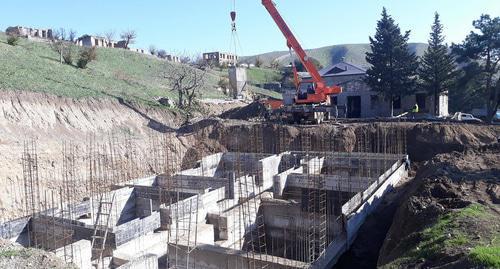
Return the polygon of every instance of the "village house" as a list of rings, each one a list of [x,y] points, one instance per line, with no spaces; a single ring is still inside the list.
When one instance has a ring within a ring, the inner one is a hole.
[[[16,35],[21,37],[30,38],[51,39],[53,38],[53,30],[51,29],[44,29],[32,28],[19,26],[16,26],[12,27],[8,27],[5,32],[9,35]]]
[[[216,52],[210,52],[208,53],[203,53],[202,58],[203,56],[203,60],[205,63],[209,63],[217,65],[221,65],[235,63],[238,61],[238,56],[233,54],[228,53]]]
[[[76,44],[80,46],[87,47],[108,47],[112,48],[116,47],[116,42],[109,42],[106,38],[102,37],[87,35],[83,35],[76,40],[75,43]]]
[[[166,60],[172,62],[176,63],[180,63],[181,61],[180,57],[172,55],[167,55],[166,58]]]
[[[327,67],[319,71],[328,86],[337,85],[343,87],[343,93],[333,96],[332,102],[340,107],[345,108],[345,113],[347,118],[362,118],[385,117],[391,116],[390,102],[386,100],[378,93],[374,91],[366,84],[365,79],[367,74],[365,69],[350,63],[342,62]],[[420,112],[427,113],[438,116],[448,116],[448,93],[442,93],[439,97],[439,104],[437,114],[434,110],[434,97],[424,92],[417,92],[416,94],[408,96],[402,96],[395,99],[393,105],[395,116],[411,110],[414,105],[418,104]],[[306,91],[310,84],[305,83],[301,85],[301,91]],[[311,79],[306,75],[301,73],[302,79]]]

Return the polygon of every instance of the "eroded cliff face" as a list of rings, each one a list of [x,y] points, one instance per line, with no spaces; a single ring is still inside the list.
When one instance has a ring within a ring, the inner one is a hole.
[[[55,188],[60,184],[46,174],[55,173],[62,158],[62,143],[69,140],[83,150],[90,136],[95,137],[96,140],[105,139],[109,133],[127,133],[139,140],[145,140],[150,132],[166,132],[176,129],[182,120],[180,116],[167,110],[146,108],[138,105],[134,106],[112,99],[76,99],[64,98],[37,93],[5,92],[0,92],[0,194],[0,221],[22,215],[24,191],[22,177],[21,157],[23,152],[23,142],[34,138],[37,142],[39,156],[40,176],[45,179],[42,183],[44,187]]]

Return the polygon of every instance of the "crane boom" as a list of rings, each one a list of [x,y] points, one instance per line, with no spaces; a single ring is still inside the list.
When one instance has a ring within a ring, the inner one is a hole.
[[[296,101],[299,103],[320,103],[325,102],[330,94],[336,94],[342,91],[341,87],[335,86],[331,87],[327,87],[324,80],[310,58],[306,53],[280,14],[272,0],[262,0],[262,4],[267,10],[285,37],[286,38],[288,47],[294,50],[302,64],[311,76],[313,82],[315,87],[315,94],[308,94],[308,99],[301,101]]]

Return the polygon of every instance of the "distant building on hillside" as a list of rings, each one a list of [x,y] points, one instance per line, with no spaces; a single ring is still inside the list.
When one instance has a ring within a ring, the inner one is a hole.
[[[211,52],[207,53],[203,53],[202,57],[204,62],[219,65],[234,63],[238,61],[238,56],[233,54],[228,53],[216,52]]]
[[[167,55],[166,58],[166,60],[171,62],[180,63],[181,61],[180,57],[171,55]]]
[[[343,87],[343,93],[333,96],[333,103],[346,109],[345,113],[347,118],[361,118],[384,117],[391,116],[390,102],[371,89],[369,85],[365,82],[366,74],[366,70],[353,64],[342,62],[327,67],[321,70],[320,73],[327,85],[331,86],[336,85]],[[420,112],[428,113],[440,116],[448,116],[448,93],[442,93],[439,97],[439,111],[435,113],[433,96],[429,96],[424,92],[418,92],[414,95],[397,97],[393,102],[394,114],[397,115],[410,110],[416,104],[418,104]],[[306,92],[312,85],[305,83],[301,85],[301,92]],[[307,74],[301,73],[301,76],[306,79],[310,79]]]
[[[148,54],[150,53],[146,50],[138,48],[128,48],[128,50],[139,53],[144,54]]]
[[[127,43],[124,39],[116,42],[113,41],[109,42],[107,38],[103,37],[88,35],[87,34],[78,38],[75,42],[76,45],[86,47],[93,47],[116,48],[120,48],[128,50],[133,52],[150,55],[149,51],[144,49],[138,48],[133,48],[127,47]],[[181,61],[179,57],[171,55],[167,55],[164,57],[160,57],[172,62],[179,62]]]
[[[83,35],[75,41],[75,44],[85,47],[108,47],[113,48],[116,46],[116,42],[109,42],[106,38],[102,37],[87,35]]]
[[[15,26],[13,27],[8,27],[6,30],[6,34],[12,35],[16,35],[22,37],[30,38],[51,39],[53,38],[53,30],[51,29],[44,29],[32,28],[19,26]]]

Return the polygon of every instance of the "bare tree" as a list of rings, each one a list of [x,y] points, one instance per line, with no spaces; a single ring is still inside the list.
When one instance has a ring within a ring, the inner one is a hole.
[[[73,42],[75,41],[77,32],[73,29],[70,29],[69,32],[68,36],[69,40],[69,41]]]
[[[114,30],[110,30],[106,32],[105,31],[104,35],[108,44],[111,44],[113,41],[115,37],[115,32]]]
[[[59,30],[54,30],[52,34],[52,41],[59,40],[61,39],[61,34]]]
[[[157,51],[157,56],[163,59],[167,58],[167,54],[168,55],[166,51],[162,49],[161,49]]]
[[[65,41],[61,39],[53,39],[50,45],[52,50],[57,53],[58,53],[60,63],[63,64],[64,56],[66,50],[68,46],[68,43]]]
[[[67,36],[66,34],[66,30],[65,29],[61,27],[58,31],[59,33],[59,39],[64,40],[66,40]]]
[[[133,30],[126,30],[128,31],[124,31],[120,36],[125,42],[125,48],[129,48],[129,44],[131,44],[135,43],[135,39],[137,38],[137,33]]]
[[[152,55],[156,55],[158,51],[158,50],[154,45],[150,45],[149,50],[150,54]]]
[[[188,121],[192,114],[196,100],[196,98],[201,94],[201,90],[205,83],[206,71],[198,70],[188,65],[174,65],[168,64],[164,77],[167,81],[171,87],[171,91],[175,91],[178,95],[177,106],[182,109],[186,111],[188,115]]]
[[[188,64],[192,62],[191,57],[187,56],[181,56],[180,58],[180,62],[184,64]]]

